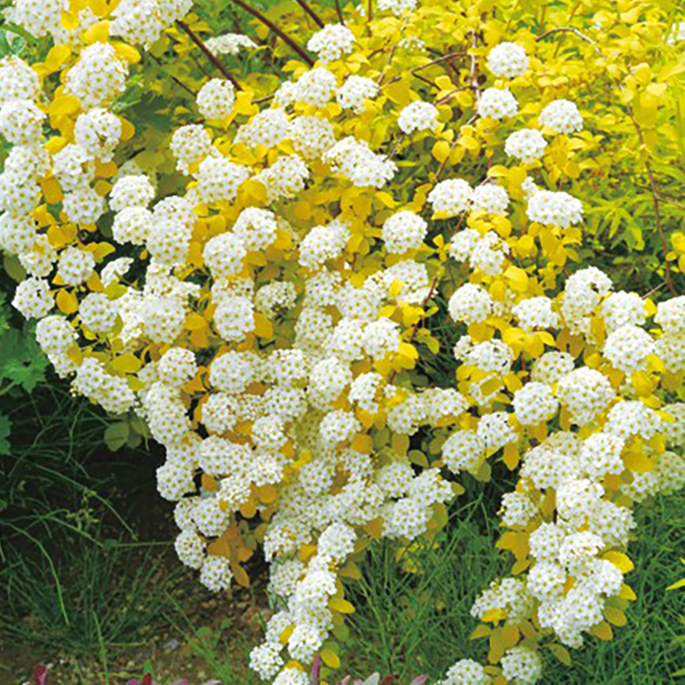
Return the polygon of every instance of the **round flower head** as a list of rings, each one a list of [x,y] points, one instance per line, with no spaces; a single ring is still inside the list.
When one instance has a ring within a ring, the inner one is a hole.
[[[365,101],[375,98],[378,94],[380,89],[377,83],[370,78],[353,75],[348,77],[344,83],[337,91],[336,97],[339,105],[344,109],[352,109],[357,113],[363,112],[365,107]]]
[[[480,117],[489,117],[495,119],[501,119],[511,117],[516,115],[518,111],[518,103],[514,96],[508,89],[489,88],[483,91],[477,105],[477,111]]]
[[[507,138],[505,145],[505,152],[509,155],[517,158],[524,162],[531,162],[543,156],[547,144],[542,135],[537,129],[523,129],[513,133]]]
[[[451,297],[448,304],[448,308],[450,315],[455,322],[463,322],[468,325],[483,321],[491,315],[493,303],[491,296],[486,290],[477,285],[469,284],[465,284],[458,289]]]
[[[307,43],[307,48],[318,55],[319,61],[323,64],[334,61],[351,52],[354,44],[355,38],[354,34],[346,27],[340,24],[335,24],[326,26],[312,36]]]
[[[501,660],[502,674],[508,681],[516,683],[535,683],[542,677],[542,660],[538,652],[523,646],[517,646],[507,651]]]
[[[399,17],[407,12],[411,12],[416,8],[417,0],[378,0],[378,9],[381,11],[391,11],[395,16]]]
[[[680,334],[685,333],[685,295],[673,298],[664,302],[660,302],[657,306],[657,312],[654,318],[655,322],[661,326],[667,333],[676,333]]]
[[[432,104],[420,101],[415,101],[404,107],[398,119],[399,128],[406,134],[410,134],[416,131],[433,130],[437,127],[438,123],[437,119],[438,115],[438,109]]]
[[[317,107],[324,107],[328,102],[335,91],[337,86],[336,76],[333,73],[322,67],[317,67],[304,73],[296,83],[296,87],[295,100]]]
[[[562,133],[566,134],[582,130],[583,126],[583,121],[577,107],[573,102],[563,99],[558,99],[546,106],[540,113],[538,120],[540,125],[548,127],[557,133]]]
[[[482,665],[477,662],[470,659],[462,659],[449,668],[444,679],[438,685],[488,685],[490,679]]]
[[[508,194],[504,188],[498,185],[491,183],[478,186],[474,191],[471,197],[472,203],[472,209],[500,215],[505,214],[509,202],[509,198]]]
[[[527,70],[528,64],[528,58],[524,48],[516,43],[508,42],[502,42],[490,51],[487,62],[489,68],[495,75],[511,78],[522,75]]]
[[[581,201],[564,192],[541,191],[532,195],[529,199],[526,214],[531,221],[547,225],[557,226],[561,228],[567,228],[580,222],[583,216],[583,207]]]
[[[216,54],[225,55],[235,55],[244,49],[256,48],[257,46],[248,36],[241,34],[231,33],[228,33],[207,39],[206,44],[209,50]]]
[[[467,181],[460,179],[448,179],[437,184],[428,194],[427,198],[438,218],[449,218],[469,209],[473,191]]]
[[[19,145],[32,143],[40,140],[45,114],[32,102],[28,100],[13,100],[3,105],[0,109],[0,133],[11,143]]]
[[[421,247],[427,233],[427,224],[422,218],[410,211],[402,211],[393,215],[385,221],[382,231],[382,238],[389,253],[396,254],[402,254]]]
[[[201,115],[207,119],[222,119],[228,116],[232,111],[235,100],[235,93],[233,84],[229,81],[224,79],[210,79],[199,91],[197,97],[197,104]]]
[[[552,310],[553,301],[546,297],[542,296],[525,299],[520,302],[512,308],[512,312],[517,318],[522,328],[527,331],[531,331],[536,328],[554,328],[558,326],[560,316]]]
[[[603,351],[604,355],[612,364],[616,368],[626,372],[630,372],[642,369],[645,365],[647,357],[655,352],[655,343],[651,336],[643,329],[633,325],[625,325],[612,332],[606,339]]]

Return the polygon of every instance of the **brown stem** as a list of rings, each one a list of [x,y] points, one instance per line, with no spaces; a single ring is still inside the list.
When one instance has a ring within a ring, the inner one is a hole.
[[[345,25],[344,17],[342,11],[340,4],[340,0],[335,0],[335,4],[338,17],[339,21],[342,25]]]
[[[656,225],[659,236],[661,241],[665,267],[665,280],[671,295],[676,296],[677,292],[672,279],[670,264],[667,258],[668,250],[668,246],[665,235],[663,230],[660,207],[661,204],[651,164],[648,160],[644,160],[652,195]],[[633,118],[638,134],[641,146],[645,145],[641,128]]]
[[[373,17],[373,0],[368,0],[367,15],[367,21],[371,21]]]
[[[433,60],[427,63],[414,68],[409,71],[420,79],[421,77],[416,73],[421,70],[450,59],[456,56],[464,56],[466,53],[450,53],[450,54],[441,56],[439,59]],[[391,78],[385,85],[386,86],[396,82],[402,79],[402,75]]]
[[[205,44],[190,27],[184,22],[178,19],[176,23],[179,28],[187,34],[192,41],[196,44],[215,67],[221,72],[223,76],[231,82],[237,90],[241,90],[242,88],[229,71],[224,66],[218,58],[209,50]]]
[[[429,79],[426,78],[417,73],[413,75],[418,79],[422,81],[430,86],[439,90],[440,90],[440,87],[435,83]]]
[[[471,60],[470,79],[472,88],[475,90],[477,102],[480,98],[480,86],[478,80],[478,64],[475,55],[471,54]],[[478,41],[478,35],[475,30],[473,32],[472,47],[477,49]]]
[[[310,55],[296,42],[279,28],[259,11],[247,4],[241,0],[231,0],[237,5],[260,21],[279,37],[297,53],[310,67],[314,65],[314,61]]]
[[[310,16],[319,27],[323,28],[325,25],[324,23],[315,11],[309,6],[305,0],[296,0],[297,4]]]
[[[379,87],[382,86],[385,74],[391,63],[398,46],[398,42],[395,42],[391,49],[386,62],[385,66],[378,79],[377,83]],[[400,34],[402,33],[406,24],[407,20],[404,19],[400,30]]]
[[[437,272],[433,279],[428,294],[421,304],[421,308],[425,309],[435,292],[440,278],[440,272]],[[419,327],[422,324],[425,317],[425,311],[424,314],[413,326],[412,331],[408,340],[408,344],[413,344],[418,333]],[[388,379],[388,384],[392,383],[397,374],[397,370],[393,370]]]
[[[552,29],[542,34],[536,38],[536,42],[543,40],[549,36],[559,33],[566,32],[570,32],[592,45],[599,51],[596,44],[593,40],[576,29],[571,27],[561,27]]]

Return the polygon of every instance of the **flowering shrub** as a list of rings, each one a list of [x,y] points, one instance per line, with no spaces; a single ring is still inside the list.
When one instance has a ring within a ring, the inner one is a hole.
[[[158,474],[159,493],[176,504],[177,554],[211,591],[250,583],[243,565],[259,547],[271,566],[269,592],[278,609],[250,660],[258,675],[281,685],[307,683],[306,669],[318,652],[328,668],[336,668],[345,615],[353,611],[343,584],[358,577],[365,547],[381,537],[407,542],[439,531],[465,476],[488,481],[495,460],[518,472],[518,485],[500,502],[503,533],[497,545],[515,556],[511,576],[493,582],[475,601],[476,634],[489,638],[488,666],[462,659],[450,669],[442,683],[533,682],[541,677],[543,647],[563,660],[591,634],[607,640],[634,594],[623,578],[633,566],[625,552],[634,528],[632,508],[650,496],[684,485],[685,404],[683,395],[685,298],[674,291],[681,264],[667,242],[668,211],[656,187],[655,150],[666,160],[677,153],[677,138],[658,139],[657,124],[675,130],[668,103],[684,65],[669,42],[667,3],[627,3],[615,10],[541,5],[542,17],[512,4],[508,12],[490,2],[382,0],[347,9],[326,26],[314,9],[276,25],[242,0],[233,0],[281,39],[274,56],[287,58],[275,75],[228,70],[219,57],[256,49],[245,36],[216,35],[204,43],[191,0],[71,0],[15,0],[10,19],[45,42],[32,66],[12,55],[1,60],[0,131],[12,145],[0,183],[0,245],[26,269],[13,303],[26,317],[38,319],[37,340],[61,375],[73,377],[72,388],[114,415],[138,414],[168,455]],[[648,296],[616,289],[583,245],[583,226],[600,185],[628,163],[633,140],[638,140],[653,209],[660,272],[671,297],[655,304]],[[145,89],[164,96],[175,127],[168,135],[145,107]],[[426,370],[427,360],[451,353],[457,362],[456,377],[435,379]],[[190,82],[189,53],[217,72]],[[305,46],[298,39],[304,15],[317,24]],[[451,351],[439,330],[459,338]]]

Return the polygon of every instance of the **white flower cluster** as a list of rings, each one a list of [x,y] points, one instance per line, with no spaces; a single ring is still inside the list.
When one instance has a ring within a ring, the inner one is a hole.
[[[207,119],[221,119],[226,117],[231,113],[235,100],[235,95],[234,88],[230,81],[222,79],[212,79],[203,85],[197,95],[197,102],[198,108],[203,117]]]
[[[324,157],[331,164],[335,170],[345,176],[356,186],[372,186],[380,189],[393,178],[397,170],[397,166],[384,155],[374,153],[365,141],[358,140],[351,136],[339,141],[327,151]]]
[[[380,90],[378,84],[370,78],[353,75],[347,78],[341,87],[337,89],[336,97],[339,105],[344,109],[353,109],[355,113],[360,113],[364,111],[366,100],[371,100],[377,96]]]
[[[518,103],[512,93],[507,89],[500,89],[492,87],[483,91],[478,101],[477,110],[479,116],[484,117],[490,117],[494,119],[500,119],[512,117],[516,115],[518,111]]]
[[[511,78],[522,75],[528,69],[528,58],[524,48],[516,43],[508,42],[502,42],[490,51],[487,61],[488,67],[495,75]]]
[[[575,103],[564,99],[555,100],[544,108],[540,113],[538,120],[540,125],[548,127],[557,133],[566,134],[582,130],[583,126],[583,121],[581,116]]]
[[[540,191],[531,195],[528,201],[528,206],[526,211],[528,218],[532,221],[546,225],[557,226],[561,228],[567,228],[582,221],[583,209],[581,201],[564,192]]]
[[[72,378],[72,388],[114,414],[136,411],[167,453],[157,473],[158,492],[176,504],[177,554],[211,591],[225,591],[239,574],[244,531],[258,520],[264,556],[271,565],[269,592],[278,611],[269,621],[264,641],[251,652],[251,666],[263,679],[282,684],[307,682],[288,660],[310,663],[336,626],[343,589],[338,573],[373,532],[406,544],[436,527],[455,491],[451,480],[463,470],[482,479],[492,458],[522,462],[518,485],[501,499],[502,524],[526,539],[530,570],[519,577],[497,580],[473,603],[473,616],[517,626],[533,618],[565,644],[577,648],[622,587],[623,573],[612,561],[626,546],[634,523],[629,503],[685,485],[685,461],[674,452],[685,443],[685,411],[680,403],[661,407],[646,369],[684,369],[685,298],[675,298],[653,309],[633,293],[612,293],[611,279],[594,267],[575,272],[559,295],[517,267],[507,211],[518,199],[494,182],[473,186],[461,179],[442,180],[423,195],[440,219],[464,214],[465,224],[449,242],[449,255],[468,264],[469,277],[449,285],[447,309],[459,337],[453,351],[458,364],[455,387],[420,387],[406,371],[415,367],[425,329],[418,325],[442,291],[419,195],[405,204],[382,189],[400,167],[366,142],[364,105],[381,91],[362,67],[339,88],[335,72],[317,66],[279,88],[274,105],[235,123],[236,133],[198,124],[181,125],[171,137],[170,150],[188,182],[186,191],[155,201],[158,180],[127,164],[108,184],[99,182],[103,164],[116,161],[124,125],[107,107],[125,88],[128,67],[104,41],[77,50],[63,80],[66,93],[76,96],[82,109],[73,116],[74,141],[44,144],[38,75],[16,57],[0,61],[6,88],[0,96],[0,128],[14,144],[0,181],[0,247],[19,258],[30,275],[18,286],[12,303],[27,318],[36,318],[36,338],[61,375]],[[119,2],[112,21],[123,38],[145,44],[187,9],[185,0]],[[529,188],[528,217],[537,223],[567,229],[582,219],[582,205],[569,195]],[[202,86],[196,104],[210,124],[231,114],[235,95],[229,82],[214,79]],[[523,644],[507,649],[500,663],[503,676],[515,683],[539,680],[541,657]],[[56,32],[62,4],[18,0],[15,14],[40,35]],[[323,63],[350,51],[354,33],[341,26],[324,28],[310,43]],[[515,115],[519,106],[510,91],[489,88],[476,104],[479,115],[496,119]],[[503,43],[488,56],[493,73],[513,78],[527,69],[525,52]],[[404,133],[438,128],[437,108],[416,101],[398,114]],[[544,148],[539,131],[511,135],[504,148],[521,159],[537,158]],[[489,673],[464,659],[452,667],[443,683],[488,682]],[[90,235],[107,210],[112,222],[113,257]],[[412,448],[430,431],[443,455],[430,465]],[[47,179],[64,194],[60,213],[40,208]],[[414,8],[414,0],[379,0],[377,9],[401,14]],[[231,53],[245,40],[214,38],[217,47]],[[577,338],[594,346],[589,356],[577,350]],[[519,363],[523,354],[535,359],[530,368]],[[446,262],[452,276],[461,268]]]
[[[410,134],[417,131],[434,130],[438,124],[437,118],[439,113],[436,107],[430,103],[419,101],[415,101],[403,108],[398,119],[398,125],[402,132],[406,134]]]
[[[517,158],[525,163],[531,162],[543,156],[547,144],[541,133],[535,129],[522,129],[511,134],[507,139],[505,143],[505,150],[506,154]]]
[[[341,24],[335,24],[326,26],[310,38],[307,44],[308,49],[317,54],[320,62],[324,64],[340,59],[342,56],[351,52],[355,41],[355,37],[351,30]]]
[[[122,0],[115,8],[111,16],[111,33],[130,43],[135,44],[139,43],[147,47],[153,43],[168,26],[181,19],[192,9],[193,0]]]
[[[219,36],[208,38],[205,43],[208,49],[215,55],[237,55],[241,50],[254,48],[258,47],[247,35],[232,33],[227,33]]]

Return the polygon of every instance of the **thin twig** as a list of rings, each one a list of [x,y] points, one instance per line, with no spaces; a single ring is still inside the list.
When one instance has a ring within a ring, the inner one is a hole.
[[[572,27],[561,27],[552,29],[542,34],[536,38],[536,43],[550,36],[558,33],[567,32],[572,33],[591,45],[601,54],[601,52],[597,46],[595,41],[590,38],[576,29]]]
[[[464,56],[466,53],[450,53],[450,54],[441,56],[440,58],[419,66],[411,69],[410,72],[420,78],[417,73],[417,72],[421,70],[450,59],[456,56]],[[398,81],[402,79],[402,74],[389,80],[384,86],[387,86]]]
[[[476,55],[470,54],[471,60],[470,79],[472,88],[476,91],[476,100],[480,100],[480,85],[478,81],[478,63],[477,65]],[[478,34],[474,29],[473,33],[472,48],[476,50],[478,43]]]
[[[338,17],[340,23],[344,26],[345,22],[343,14],[339,0],[335,0],[335,4]]]
[[[440,87],[434,82],[429,79],[426,78],[415,72],[414,76],[418,79],[426,83],[432,87],[437,89],[440,90]]]
[[[305,0],[296,0],[297,4],[310,16],[319,27],[324,28],[325,24],[314,10],[309,6]]]
[[[441,164],[436,174],[434,181],[436,185],[440,177],[446,167],[447,163],[452,152],[456,147],[461,136],[457,136],[450,146],[450,151]],[[477,113],[471,117],[463,126],[468,126],[472,124],[478,117]],[[460,125],[460,130],[462,127]]]
[[[310,67],[314,65],[314,61],[310,55],[295,41],[260,12],[241,0],[230,0],[256,18],[266,26],[279,37],[297,53]]]
[[[402,143],[406,137],[407,134],[403,133],[402,133],[399,138],[398,138],[394,147],[388,158],[392,160],[396,155],[397,154]]]
[[[661,241],[664,258],[665,272],[665,280],[671,295],[676,296],[677,292],[672,279],[670,264],[667,258],[668,251],[668,246],[665,235],[663,230],[660,207],[661,204],[656,183],[651,165],[649,161],[645,159],[645,166],[647,173],[652,194],[656,225],[659,236]],[[641,128],[633,116],[631,115],[632,119],[637,131],[641,147],[644,146],[644,138]]]
[[[192,42],[196,44],[215,67],[221,72],[223,76],[231,82],[237,90],[241,90],[242,88],[229,71],[224,66],[216,56],[187,24],[181,20],[177,20],[176,23],[178,27],[188,35]]]
[[[367,13],[367,21],[371,21],[373,17],[373,0],[368,0]]]
[[[385,74],[391,63],[398,46],[399,42],[395,42],[391,49],[387,60],[382,72],[379,77],[377,82],[378,86],[382,86]],[[401,35],[406,25],[407,21],[408,20],[404,19],[399,33]]]
[[[437,272],[432,280],[430,288],[428,293],[421,305],[421,309],[425,309],[434,294],[440,279],[440,272]],[[418,333],[419,327],[423,322],[425,318],[425,311],[424,313],[414,325],[412,331],[408,340],[407,341],[409,345],[413,344]],[[393,370],[388,379],[388,384],[391,384],[397,374],[397,370]]]

